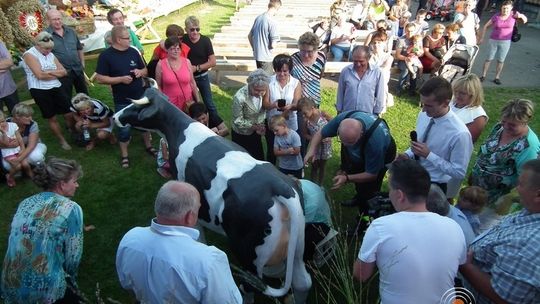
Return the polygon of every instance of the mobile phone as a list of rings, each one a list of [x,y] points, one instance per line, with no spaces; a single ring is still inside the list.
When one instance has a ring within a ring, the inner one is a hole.
[[[418,136],[416,131],[414,130],[410,132],[410,137],[411,141],[416,142],[418,141]],[[415,154],[414,157],[415,160],[418,160],[419,158],[419,156]]]

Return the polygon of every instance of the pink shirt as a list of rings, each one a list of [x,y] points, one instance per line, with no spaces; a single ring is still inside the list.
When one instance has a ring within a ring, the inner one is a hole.
[[[183,57],[178,57],[181,61],[181,67],[175,71],[171,70],[170,66],[167,59],[160,60],[159,64],[161,65],[162,75],[161,88],[163,93],[169,98],[170,102],[183,111],[186,111],[185,106],[187,101],[193,100],[191,84],[191,72],[187,64],[187,60]]]
[[[516,19],[511,15],[504,20],[500,17],[500,14],[496,14],[490,19],[494,27],[492,33],[491,31],[490,39],[497,40],[511,40],[513,29]]]

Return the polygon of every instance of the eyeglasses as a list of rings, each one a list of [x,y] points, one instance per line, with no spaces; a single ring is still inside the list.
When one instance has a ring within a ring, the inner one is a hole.
[[[120,39],[126,40],[130,40],[130,37],[120,37]]]
[[[38,41],[45,42],[49,42],[53,40],[52,37],[45,37],[40,40]]]
[[[200,32],[201,29],[198,27],[196,28],[190,28],[189,31],[192,32],[196,32],[194,31],[199,32]]]
[[[174,51],[178,52],[181,48],[178,46],[173,46],[169,48],[168,51]]]
[[[315,53],[315,50],[300,50],[300,53],[304,55],[310,55]]]

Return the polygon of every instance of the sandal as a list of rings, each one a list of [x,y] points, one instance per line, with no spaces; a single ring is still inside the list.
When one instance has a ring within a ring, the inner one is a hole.
[[[121,157],[121,167],[125,169],[129,168],[129,159],[126,155],[126,157]]]
[[[501,83],[500,79],[496,78],[496,80],[495,78],[493,82],[498,85],[501,85]]]
[[[16,183],[14,178],[8,174],[5,175],[7,186],[10,188],[12,188],[16,186]]]
[[[145,148],[147,153],[155,158],[157,158],[158,152],[154,147],[150,146]]]

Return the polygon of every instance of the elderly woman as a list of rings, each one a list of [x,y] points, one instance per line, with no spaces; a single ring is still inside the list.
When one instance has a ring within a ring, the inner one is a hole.
[[[179,37],[171,36],[166,39],[164,44],[168,52],[166,58],[159,61],[156,67],[156,80],[163,93],[168,97],[169,101],[181,110],[187,113],[187,108],[195,102],[198,102],[198,89],[192,71],[192,66],[190,60],[179,55],[181,50]]]
[[[504,62],[510,48],[514,25],[520,20],[524,23],[527,23],[527,16],[516,11],[512,11],[513,2],[509,0],[505,0],[502,4],[500,13],[495,14],[484,26],[479,38],[478,44],[482,43],[485,34],[488,28],[492,26],[494,27],[491,33],[489,41],[490,50],[487,58],[484,64],[481,79],[479,80],[483,81],[487,74],[491,61],[496,58],[497,60],[496,73],[493,82],[498,85],[501,85],[500,77],[504,64]]]
[[[445,28],[443,24],[439,23],[434,25],[431,34],[427,35],[423,38],[424,55],[419,59],[422,63],[424,72],[429,72],[434,73],[440,68],[441,64],[441,60],[447,50],[446,47],[446,37],[444,36]]]
[[[69,151],[71,147],[67,142],[62,133],[62,129],[56,117],[59,114],[64,115],[66,123],[70,129],[73,122],[72,114],[70,110],[70,103],[69,98],[62,93],[59,78],[63,77],[67,74],[64,68],[52,52],[54,44],[51,33],[46,32],[41,32],[35,37],[34,46],[24,53],[23,57],[24,63],[24,69],[26,73],[28,86],[32,97],[42,113],[42,117],[48,120],[49,126],[52,132],[58,139],[62,148]]]
[[[12,117],[7,119],[7,121],[17,124],[24,143],[26,148],[19,153],[18,158],[21,160],[27,160],[29,164],[34,166],[39,162],[44,161],[47,148],[40,140],[38,123],[32,120],[33,110],[30,106],[20,103],[13,108]],[[9,144],[6,146],[0,146],[0,148],[12,148],[16,146],[16,143]],[[9,171],[10,167],[8,162],[4,161],[3,162],[4,167]]]
[[[471,173],[470,183],[488,191],[488,204],[480,216],[482,230],[495,224],[500,216],[496,210],[496,202],[498,198],[510,192],[517,184],[522,164],[531,159],[537,158],[540,151],[540,143],[536,134],[529,128],[528,123],[533,118],[533,104],[530,100],[522,99],[515,99],[507,102],[501,112],[501,121],[495,125],[486,140],[480,147],[478,156]]]
[[[78,303],[79,298],[72,290],[76,285],[77,270],[79,265],[83,249],[83,215],[81,207],[69,198],[73,196],[78,186],[78,180],[82,175],[82,169],[76,161],[52,158],[45,163],[39,163],[34,169],[34,182],[45,191],[26,198],[20,203],[12,221],[7,250],[3,265],[1,287],[6,303],[53,303],[57,301],[63,303]]]
[[[302,89],[302,97],[311,98],[318,106],[321,102],[321,80],[327,59],[325,53],[321,51],[318,51],[319,39],[313,32],[306,32],[299,37],[298,44],[299,51],[291,55],[292,61],[292,65],[290,68],[290,74],[300,81]]]
[[[453,99],[450,105],[453,112],[465,123],[471,134],[473,142],[474,144],[481,134],[488,120],[488,116],[482,106],[484,98],[483,88],[477,75],[473,74],[470,74],[456,79],[453,83]]]
[[[19,101],[17,91],[17,87],[13,79],[11,72],[11,68],[14,64],[11,56],[4,43],[0,39],[0,110],[3,109],[3,103],[7,106],[10,113],[11,113],[14,107]]]
[[[262,141],[262,136],[266,131],[264,122],[266,111],[262,104],[269,104],[269,92],[270,77],[263,69],[257,69],[250,74],[247,79],[247,85],[239,89],[233,98],[232,121],[232,141],[245,148],[251,156],[259,160],[264,160],[264,155]]]
[[[451,23],[446,26],[445,30],[446,34],[445,39],[446,37],[446,51],[447,51],[455,44],[466,44],[466,38],[460,34],[460,27],[459,25],[455,23]]]
[[[276,74],[272,76],[269,86],[269,95],[268,102],[263,104],[267,111],[266,116],[268,127],[266,131],[265,137],[267,145],[267,161],[275,164],[276,159],[273,152],[274,144],[274,134],[269,125],[272,117],[282,115],[286,119],[288,128],[297,132],[298,128],[297,113],[296,109],[298,100],[302,97],[302,89],[299,80],[291,76],[290,71],[293,65],[291,56],[284,54],[279,54],[273,58],[273,68]]]

